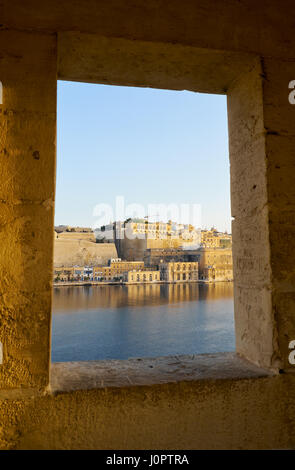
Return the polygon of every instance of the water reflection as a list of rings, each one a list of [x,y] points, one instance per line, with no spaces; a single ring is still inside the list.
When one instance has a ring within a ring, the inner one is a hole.
[[[54,313],[74,313],[80,310],[84,310],[102,308],[120,308],[128,306],[135,306],[139,307],[148,305],[153,306],[175,303],[196,301],[201,300],[215,301],[221,299],[232,299],[233,295],[233,283],[201,284],[193,284],[182,284],[140,285],[118,286],[70,287],[66,287],[54,288],[53,307]]]
[[[201,284],[144,285],[77,287],[63,287],[54,289],[53,304],[52,361],[94,360],[109,358],[148,357],[175,354],[196,354],[234,350],[233,289],[232,283],[218,283],[213,285]]]

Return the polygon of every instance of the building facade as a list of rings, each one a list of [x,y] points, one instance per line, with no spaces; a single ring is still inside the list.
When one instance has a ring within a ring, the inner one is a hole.
[[[231,246],[232,242],[232,236],[226,232],[218,232],[215,228],[211,228],[211,230],[202,230],[201,233],[201,239],[200,246],[204,248],[223,248]]]
[[[200,256],[199,261],[199,279],[202,280],[211,282],[216,281],[233,281],[233,266],[232,251],[231,247],[229,248],[201,248],[199,251]]]
[[[111,259],[109,265],[111,267],[111,271],[114,275],[118,274],[122,274],[125,272],[132,270],[142,270],[144,267],[144,261],[123,261],[120,259]]]
[[[118,256],[123,259],[132,261],[139,260],[143,260],[145,250],[150,249],[179,249],[183,247],[196,247],[200,246],[201,236],[200,231],[191,225],[178,224],[171,221],[167,222],[150,222],[144,218],[142,219],[129,219],[123,222],[119,221],[96,230],[95,232],[98,239],[103,242],[113,240],[116,246]]]
[[[169,262],[167,263],[162,263],[160,266],[161,280],[168,282],[183,282],[198,281],[198,262]]]
[[[153,249],[149,249],[145,250],[144,255],[144,264],[147,266],[157,266],[159,267],[162,263],[167,262],[198,262],[199,258],[199,254],[197,250],[170,249],[162,249],[157,248]]]
[[[145,271],[138,270],[140,271],[132,270],[134,271],[129,271],[124,274],[123,278],[124,282],[129,283],[127,284],[144,283],[149,283],[156,282],[160,281],[160,271],[152,270],[143,270]]]
[[[53,278],[55,282],[64,282],[77,281],[84,280],[85,278],[85,271],[86,267],[75,266],[73,267],[55,267],[54,270],[53,274]]]

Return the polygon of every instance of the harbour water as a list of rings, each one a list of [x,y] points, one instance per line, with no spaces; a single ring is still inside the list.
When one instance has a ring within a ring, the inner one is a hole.
[[[172,355],[212,353],[235,350],[233,303],[233,283],[204,284],[198,283],[184,284],[138,285],[121,286],[65,287],[54,288],[53,303],[52,346],[52,362],[100,360],[105,359],[125,359],[133,357],[148,357]]]

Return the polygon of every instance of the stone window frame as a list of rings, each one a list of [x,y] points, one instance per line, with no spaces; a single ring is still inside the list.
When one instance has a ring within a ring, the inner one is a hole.
[[[56,98],[57,80],[64,80],[124,86],[137,86],[221,94],[227,94],[231,175],[231,201],[233,221],[233,254],[236,345],[236,354],[261,367],[274,371],[288,368],[288,339],[295,338],[295,327],[292,322],[290,304],[283,305],[283,292],[273,289],[272,269],[276,260],[271,259],[269,201],[269,182],[267,178],[266,155],[275,135],[268,128],[278,129],[280,124],[270,114],[267,99],[276,99],[270,106],[289,106],[286,93],[281,93],[281,82],[272,74],[276,64],[269,58],[262,58],[255,54],[199,48],[188,45],[105,37],[73,31],[49,35],[18,31],[2,31],[6,46],[5,66],[1,70],[1,79],[4,85],[3,104],[7,112],[1,116],[5,137],[5,143],[23,163],[23,172],[16,172],[15,158],[3,159],[3,174],[12,175],[14,184],[2,190],[1,201],[4,219],[11,222],[3,224],[3,238],[9,240],[8,252],[12,259],[19,259],[22,266],[4,266],[8,275],[8,288],[3,306],[3,335],[9,330],[10,337],[2,338],[4,365],[0,371],[0,385],[3,389],[19,387],[41,389],[48,387],[51,364],[50,350],[53,260],[56,129]],[[39,270],[32,269],[32,256],[39,252],[41,261]],[[285,79],[293,70],[293,64],[281,61]],[[244,170],[242,188],[240,182],[241,170]],[[254,250],[244,256],[250,245]],[[15,57],[20,57],[17,68]],[[251,165],[260,171],[251,171]],[[32,317],[36,321],[32,330]],[[278,279],[280,268],[276,265]],[[16,267],[18,275],[12,275]]]
[[[204,49],[185,45],[135,41],[119,38],[100,38],[94,34],[82,34],[74,32],[67,32],[58,34],[58,78],[62,80],[70,80],[95,83],[125,86],[149,87],[161,89],[182,90],[227,95],[228,115],[229,149],[231,169],[231,206],[233,221],[232,231],[233,237],[233,266],[235,282],[234,291],[236,346],[236,352],[256,364],[276,371],[283,365],[276,340],[276,326],[273,320],[270,294],[257,282],[256,306],[253,299],[246,299],[243,274],[238,263],[242,246],[247,246],[247,241],[236,243],[244,223],[244,213],[248,211],[249,194],[245,198],[238,189],[236,175],[239,163],[239,154],[245,154],[245,158],[249,158],[249,147],[257,165],[265,168],[265,136],[263,92],[264,94],[264,80],[262,59],[257,54]],[[263,230],[260,253],[266,282],[270,282],[271,274],[268,219],[264,217],[257,225]],[[260,338],[244,314],[251,304],[253,309],[253,325],[257,316],[261,316]],[[251,189],[252,179],[256,188],[257,182],[256,175],[248,174],[246,183]],[[261,174],[259,182],[263,188],[267,186],[265,174]]]

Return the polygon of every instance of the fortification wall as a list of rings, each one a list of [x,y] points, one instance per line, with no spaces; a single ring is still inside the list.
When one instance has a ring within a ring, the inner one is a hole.
[[[124,239],[116,241],[116,244],[118,252],[118,256],[123,259],[129,261],[143,261],[145,251],[147,247],[147,239],[137,239],[139,238],[132,239],[124,238]]]
[[[57,237],[55,237],[59,239],[76,240],[87,240],[93,242],[95,242],[95,237],[94,232],[60,232],[62,233],[57,233]]]
[[[63,239],[57,238],[54,242],[54,267],[66,267],[78,265],[82,266],[89,265],[106,265],[109,259],[118,257],[115,244],[98,244],[86,240],[68,239]]]
[[[145,250],[150,249],[177,249],[184,245],[183,241],[179,238],[180,239],[160,239],[142,238],[144,239],[136,238],[132,239],[124,238],[125,239],[115,241],[117,248],[119,257],[125,260],[131,261],[140,260],[144,260]],[[186,247],[190,246],[194,246],[193,244],[185,243]]]

